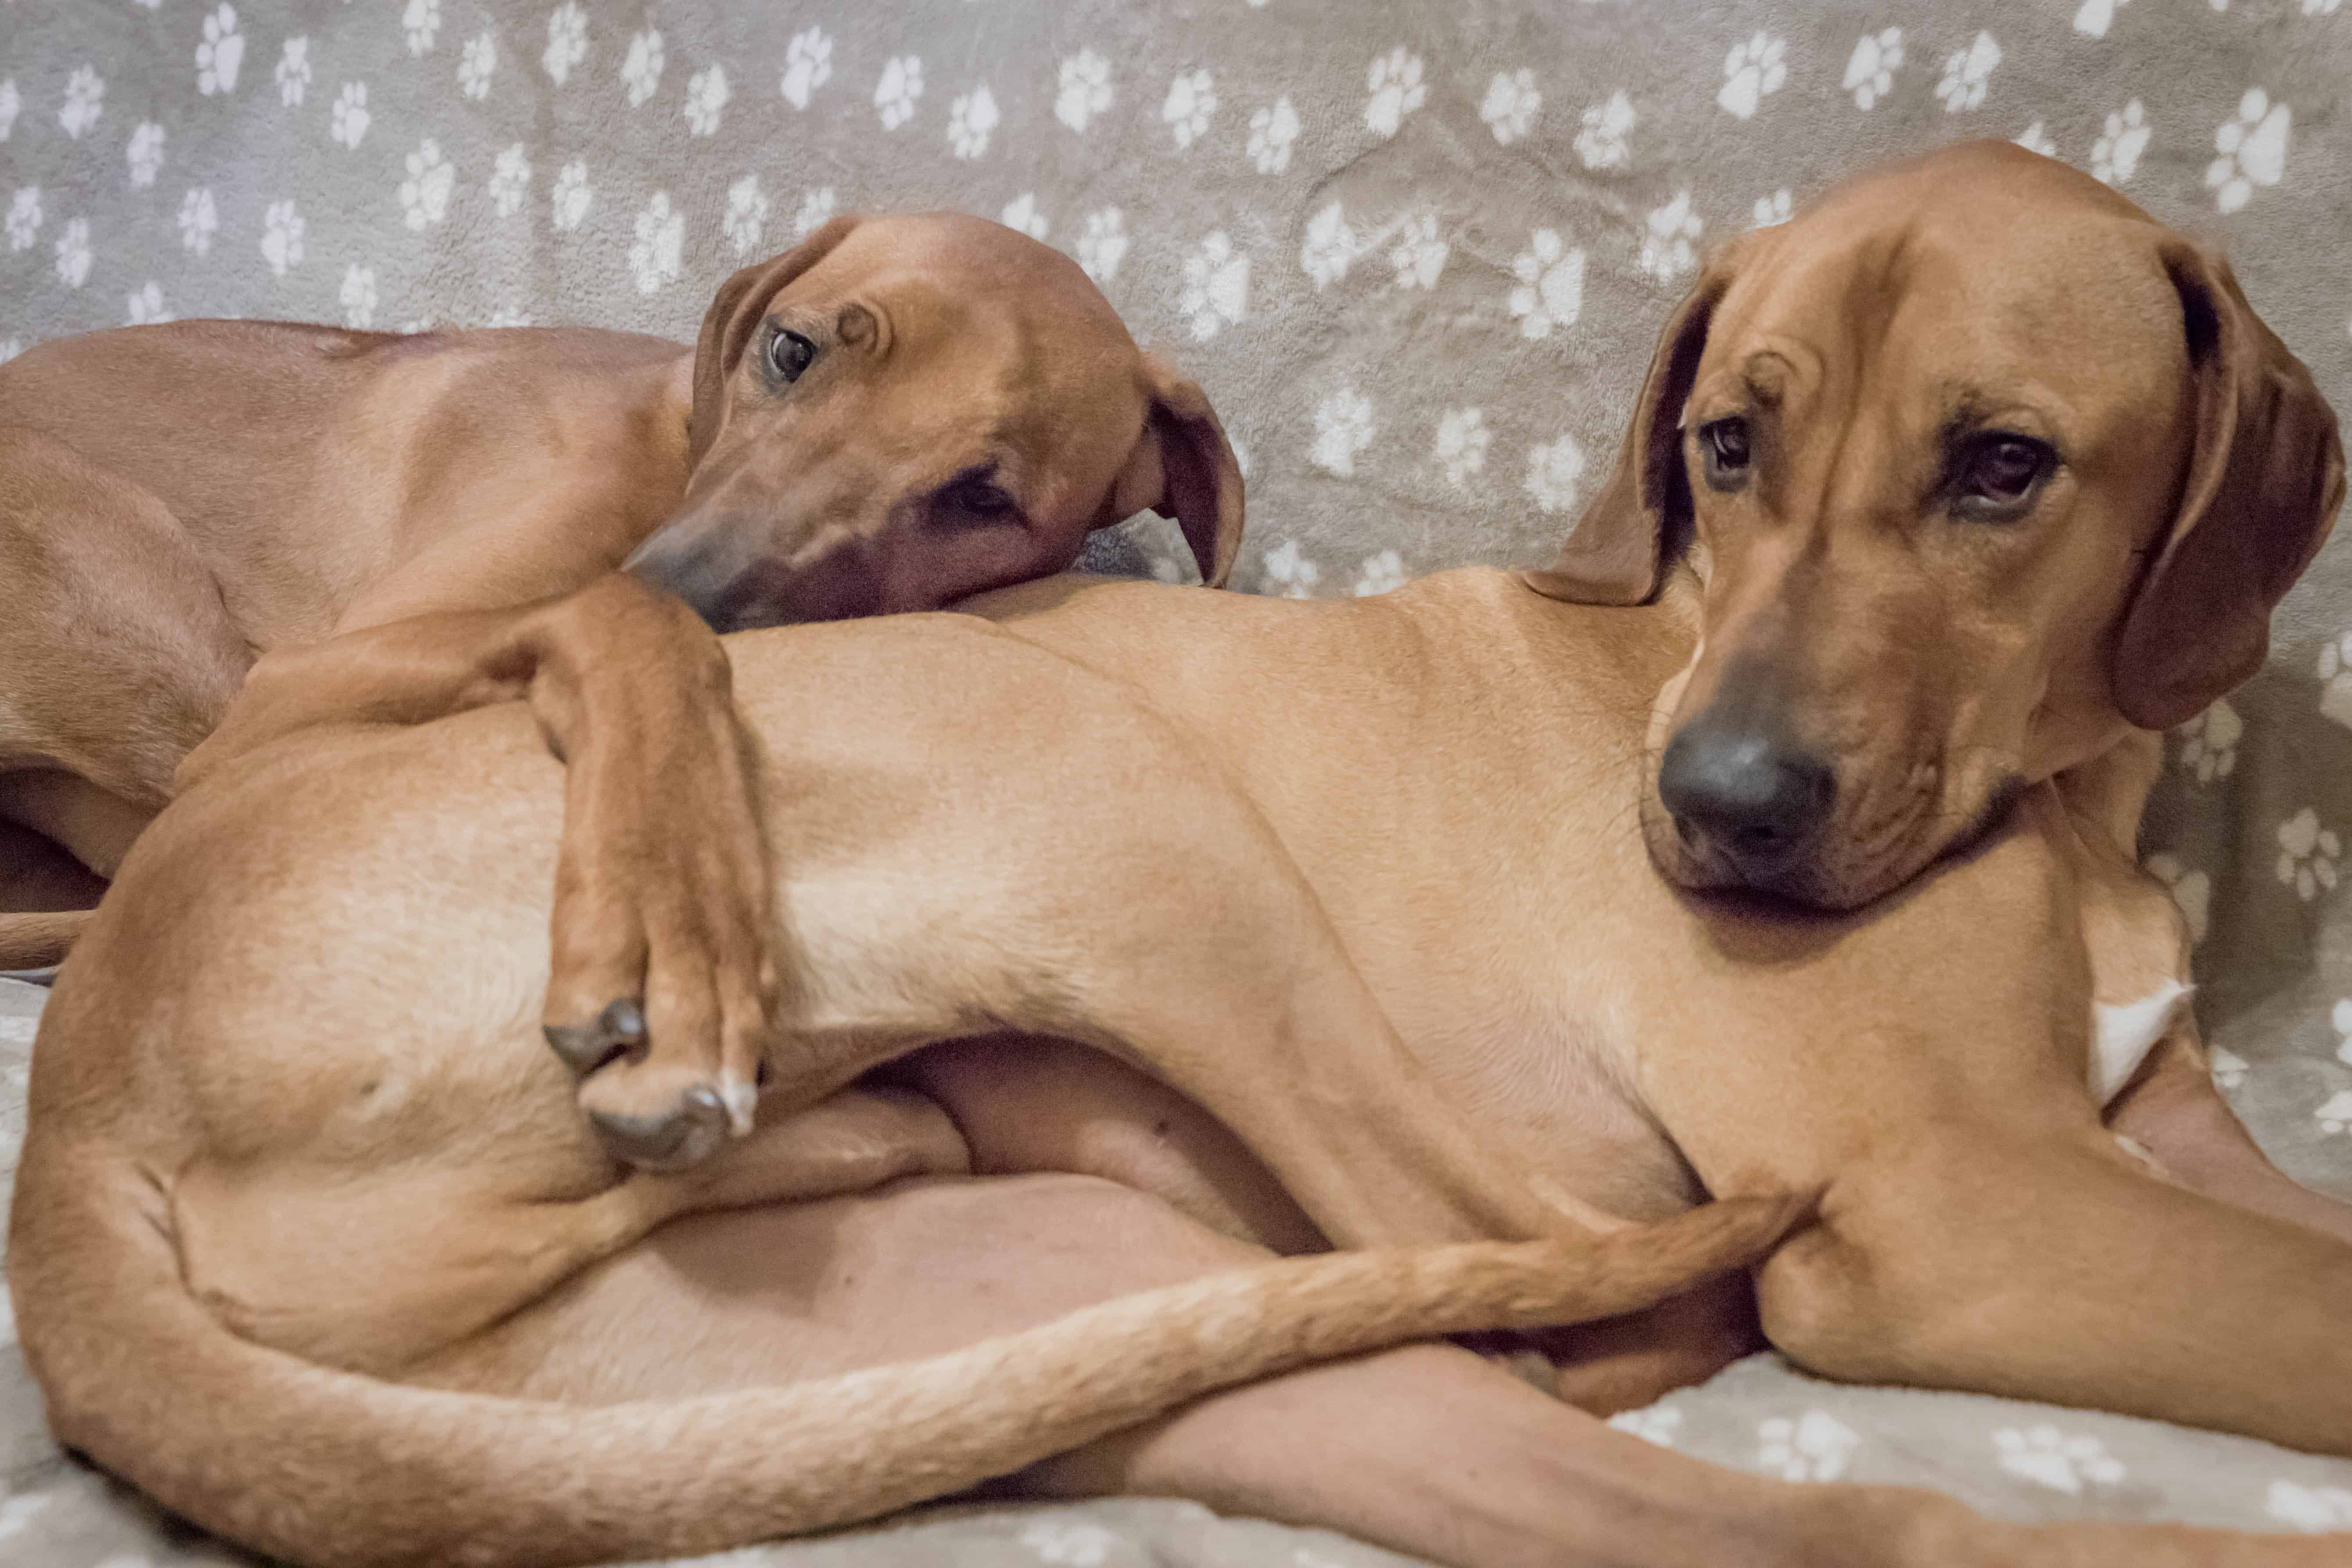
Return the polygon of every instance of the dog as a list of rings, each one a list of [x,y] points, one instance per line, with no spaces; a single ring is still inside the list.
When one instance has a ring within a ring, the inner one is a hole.
[[[747,632],[728,648],[767,800],[781,1003],[757,1128],[678,1169],[623,1165],[572,1111],[576,1057],[542,1050],[534,1021],[564,784],[525,711],[489,707],[423,727],[313,723],[226,760],[142,835],[59,983],[37,1038],[10,1257],[19,1331],[59,1438],[207,1528],[299,1563],[564,1563],[686,1552],[845,1522],[1002,1476],[1030,1492],[1151,1491],[1325,1526],[1451,1563],[2323,1563],[2342,1545],[2129,1525],[2005,1526],[1921,1492],[1758,1482],[1648,1446],[1429,1335],[1614,1316],[1728,1276],[1781,1352],[1822,1375],[2063,1400],[2352,1454],[2351,1226],[2262,1163],[2199,1068],[2179,916],[2130,856],[2158,738],[2260,660],[2268,611],[2325,538],[2344,482],[2333,415],[2217,260],[2082,174],[2004,143],[1970,143],[1864,176],[1718,255],[1668,324],[1612,477],[1545,573],[1450,572],[1372,600],[1293,603],[1066,577],[1000,592],[953,614]],[[1295,700],[1255,700],[1275,668]]]
[[[608,1015],[693,1035],[719,1012],[740,1037],[764,1030],[768,1001],[752,955],[766,914],[756,811],[724,699],[725,657],[660,586],[745,625],[925,608],[1070,566],[1091,530],[1155,507],[1175,517],[1210,583],[1229,572],[1243,520],[1241,475],[1200,387],[1136,346],[1106,300],[1069,259],[1014,230],[958,214],[835,217],[789,252],[730,276],[710,303],[695,349],[637,334],[560,328],[378,335],[321,327],[203,321],[125,329],[40,344],[0,370],[0,970],[54,963],[192,754],[191,779],[276,726],[328,714],[413,721],[477,702],[526,695],[577,775],[548,1024],[582,1038]],[[707,1074],[611,1109],[615,1138],[677,1142],[719,1115]],[[662,971],[668,953],[743,951],[708,984]],[[651,624],[635,664],[615,667],[607,651],[621,622]],[[728,854],[709,866],[660,826],[690,822]]]

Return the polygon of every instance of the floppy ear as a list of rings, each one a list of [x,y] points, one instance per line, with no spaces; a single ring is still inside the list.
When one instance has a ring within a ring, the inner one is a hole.
[[[1615,466],[1607,483],[1574,525],[1552,567],[1521,573],[1523,582],[1547,596],[1572,603],[1619,605],[1643,604],[1655,595],[1668,569],[1688,547],[1694,524],[1691,495],[1682,455],[1680,421],[1703,353],[1712,312],[1730,282],[1728,270],[1719,262],[1710,267],[1666,322]]]
[[[1149,408],[1136,446],[1116,480],[1097,526],[1108,526],[1147,509],[1178,521],[1206,586],[1223,587],[1235,561],[1244,526],[1244,483],[1238,462],[1215,412],[1199,385],[1153,353],[1141,355]]]
[[[863,221],[861,215],[845,214],[827,221],[790,251],[737,271],[721,284],[706,313],[698,342],[688,427],[688,469],[698,464],[716,437],[724,413],[724,391],[755,328],[776,293],[818,263]]]
[[[2184,241],[2171,240],[2162,258],[2182,301],[2195,396],[2194,449],[2175,519],[2126,613],[2113,667],[2114,697],[2123,716],[2144,730],[2167,730],[2194,716],[2259,668],[2267,652],[2270,613],[2307,565],[2327,535],[2345,489],[2344,460],[2335,416],[2303,363],[2255,317],[2225,262]]]

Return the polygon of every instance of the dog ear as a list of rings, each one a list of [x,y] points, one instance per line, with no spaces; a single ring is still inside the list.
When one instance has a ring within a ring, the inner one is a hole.
[[[2120,712],[2140,729],[2165,730],[2188,721],[2255,671],[2267,654],[2270,615],[2326,538],[2345,490],[2344,459],[2336,417],[2305,368],[2253,313],[2226,263],[2183,240],[2167,244],[2162,258],[2182,301],[2195,398],[2194,446],[2177,514],[2125,616],[2113,668],[2113,690]]]
[[[1718,259],[1669,317],[1643,384],[1612,475],[1573,527],[1551,568],[1522,572],[1522,581],[1546,596],[1571,603],[1624,605],[1644,603],[1656,594],[1667,571],[1688,548],[1694,525],[1692,500],[1682,454],[1681,417],[1703,353],[1712,313],[1729,283],[1729,270]]]
[[[694,370],[692,403],[688,423],[689,470],[698,464],[714,441],[724,415],[724,391],[755,328],[776,293],[818,263],[863,221],[861,215],[845,214],[827,221],[791,250],[735,272],[719,286],[706,313],[698,336]]]
[[[1178,522],[1206,586],[1223,587],[1237,557],[1244,517],[1244,482],[1237,459],[1211,404],[1197,384],[1152,353],[1141,355],[1148,411],[1135,447],[1115,482],[1097,525],[1107,527],[1147,509]]]

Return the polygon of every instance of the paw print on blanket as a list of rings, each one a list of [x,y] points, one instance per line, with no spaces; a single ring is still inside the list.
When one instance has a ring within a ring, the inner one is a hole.
[[[1556,230],[1546,228],[1532,233],[1529,248],[1514,258],[1513,276],[1518,280],[1508,298],[1509,311],[1519,322],[1520,334],[1530,341],[1547,337],[1557,327],[1570,327],[1580,320],[1587,256],[1581,248],[1567,247]]]
[[[1374,134],[1385,140],[1394,136],[1405,117],[1421,108],[1426,98],[1423,59],[1401,46],[1372,60],[1368,72],[1369,97],[1364,115],[1366,125]]]
[[[1103,1568],[1111,1562],[1121,1543],[1119,1537],[1106,1528],[1089,1522],[1044,1519],[1032,1521],[1023,1529],[1018,1542],[1040,1562],[1059,1568]]]
[[[1492,435],[1485,425],[1482,410],[1476,407],[1446,409],[1438,422],[1433,443],[1433,456],[1451,485],[1460,489],[1469,478],[1482,470]]]
[[[306,221],[291,198],[271,202],[265,210],[263,236],[257,247],[275,277],[282,277],[303,261]]]
[[[18,187],[13,194],[5,222],[10,253],[22,252],[31,247],[43,222],[42,194],[38,186]]]
[[[509,145],[499,154],[487,190],[499,216],[510,216],[520,211],[527,195],[532,172],[524,143],[519,142]]]
[[[1321,577],[1319,565],[1306,555],[1296,540],[1289,540],[1267,552],[1263,559],[1262,569],[1267,584],[1277,590],[1276,596],[1297,599],[1312,598]]]
[[[233,6],[224,2],[204,17],[201,39],[195,52],[200,93],[206,96],[234,92],[247,41],[237,28],[237,16]]]
[[[1400,232],[1398,242],[1389,255],[1398,287],[1404,289],[1433,289],[1451,249],[1447,242],[1439,236],[1437,219],[1433,214],[1425,214],[1418,218],[1408,218]]]
[[[1671,283],[1695,268],[1697,262],[1696,245],[1703,230],[1703,222],[1692,209],[1692,195],[1687,189],[1647,215],[1643,247],[1637,262],[1642,271],[1662,283]]]
[[[1114,100],[1108,63],[1102,56],[1088,47],[1060,62],[1055,111],[1056,119],[1074,132],[1084,133],[1092,120],[1108,110]]]
[[[2178,858],[2168,853],[2158,853],[2147,858],[2142,868],[2167,887],[2189,928],[2192,948],[2203,941],[2207,931],[2211,888],[2210,879],[2206,871],[2187,869]]]
[[[1792,211],[1792,195],[1787,187],[1781,187],[1768,195],[1758,197],[1753,207],[1753,227],[1759,228],[1777,226],[1789,220]]]
[[[2073,17],[2073,26],[2076,32],[2091,37],[2104,37],[2108,31],[2116,12],[2130,0],[2084,0]]]
[[[1532,70],[1524,67],[1514,71],[1495,75],[1481,103],[1480,115],[1499,145],[1507,146],[1528,135],[1541,107],[1542,98],[1536,86]]]
[[[2340,1090],[2315,1109],[2313,1115],[2324,1135],[2341,1135],[2352,1125],[2352,1090]]]
[[[727,210],[722,220],[722,231],[737,258],[747,258],[759,247],[771,210],[771,203],[755,173],[742,176],[729,185]]]
[[[1360,565],[1350,593],[1355,597],[1374,596],[1389,593],[1402,585],[1407,579],[1400,552],[1394,550],[1385,550],[1365,559]]]
[[[368,330],[373,326],[379,299],[376,279],[373,269],[357,264],[348,266],[339,289],[339,302],[342,309],[344,325],[354,330]]]
[[[1252,112],[1246,152],[1259,174],[1278,174],[1287,168],[1293,148],[1302,126],[1291,99],[1286,94],[1278,97],[1273,104]]]
[[[398,198],[403,209],[405,227],[417,232],[444,221],[455,178],[455,168],[445,161],[436,140],[428,137],[404,157],[407,177],[398,188]]]
[[[278,88],[282,107],[299,107],[305,101],[308,89],[313,78],[313,69],[309,56],[309,40],[307,37],[287,38],[283,46],[280,58],[273,72],[273,79]]]
[[[1752,118],[1763,98],[1780,89],[1786,80],[1786,41],[1759,31],[1728,50],[1723,69],[1726,81],[1716,96],[1719,107],[1743,121]]]
[[[0,79],[0,143],[7,141],[12,133],[15,123],[22,109],[22,98],[14,78]]]
[[[488,98],[498,58],[496,38],[492,32],[486,30],[466,42],[461,51],[457,77],[462,95],[469,100],[479,101]]]
[[[731,95],[729,80],[721,64],[713,63],[689,79],[682,112],[692,135],[704,137],[714,136],[719,130],[724,108]]]
[[[822,186],[806,192],[795,213],[793,226],[795,239],[804,238],[835,216],[838,208],[837,195],[833,186]]]
[[[2243,1084],[2250,1071],[2250,1064],[2242,1058],[2224,1047],[2214,1047],[2209,1054],[2209,1068],[2215,1085],[2224,1092],[2233,1091]]]
[[[2057,150],[2054,140],[2047,133],[2043,121],[2036,120],[2013,140],[2015,144],[2045,157],[2056,157]]]
[[[632,36],[621,70],[621,76],[630,108],[640,107],[656,94],[667,61],[664,40],[658,29],[649,27]]]
[[[578,0],[565,0],[550,16],[548,25],[548,43],[541,56],[541,67],[558,86],[564,85],[572,69],[585,59],[588,45],[587,18]]]
[[[2265,1500],[2268,1513],[2301,1531],[2313,1534],[2352,1530],[2352,1489],[2319,1486],[2308,1487],[2284,1480],[2274,1480],[2268,1489]]]
[[[145,188],[153,185],[163,161],[166,135],[163,126],[152,121],[143,121],[136,128],[126,149],[129,180],[132,188]]]
[[[1178,151],[1184,151],[1205,133],[1219,102],[1211,73],[1204,68],[1177,74],[1162,104],[1161,118],[1168,124]]]
[[[984,155],[1000,118],[998,107],[990,89],[985,84],[951,100],[947,135],[953,155],[960,160],[971,161]]]
[[[681,277],[682,269],[683,214],[674,209],[667,192],[656,192],[636,216],[634,227],[635,237],[628,254],[628,264],[636,290],[642,294],[652,294]]]
[[[1317,212],[1308,222],[1300,254],[1300,266],[1319,290],[1344,278],[1358,250],[1355,234],[1346,220],[1341,203],[1334,201]]]
[[[218,227],[217,205],[209,187],[198,187],[185,192],[175,222],[184,248],[200,258],[208,254],[213,237]],[[13,240],[13,212],[10,233]]]
[[[558,232],[570,232],[579,228],[593,203],[593,192],[583,160],[574,160],[560,170],[551,190],[551,223]]]
[[[2300,900],[2309,902],[2322,890],[2336,888],[2341,847],[2336,831],[2322,826],[2314,808],[2306,805],[2279,826],[2275,834],[2281,848],[2274,867],[2279,881],[2294,889]]]
[[[2101,134],[2094,143],[2091,173],[2101,182],[2116,187],[2130,182],[2151,135],[2142,101],[2134,98],[2121,110],[2107,113]]]
[[[1842,81],[1842,88],[1852,94],[1857,109],[1867,111],[1890,93],[1895,74],[1904,62],[1903,30],[1899,27],[1889,27],[1874,34],[1862,35],[1849,58]]]
[[[2179,727],[2176,732],[2181,739],[2179,763],[2183,770],[2193,774],[2201,784],[2229,778],[2235,767],[2238,745],[2243,734],[2242,721],[2226,700],[2216,700],[2205,711]]]
[[[2236,115],[2218,127],[2214,142],[2218,154],[2206,169],[2205,184],[2216,193],[2217,208],[2225,215],[2243,209],[2256,188],[2275,186],[2282,177],[2291,135],[2292,114],[2288,104],[2273,102],[2264,89],[2251,88],[2242,96]]]
[[[1223,326],[1238,323],[1245,315],[1250,268],[1249,258],[1235,251],[1226,232],[1219,229],[1205,237],[1184,259],[1184,281],[1178,306],[1179,314],[1186,319],[1195,341],[1212,340]]]
[[[1999,45],[1989,32],[1980,31],[1967,49],[1955,51],[1948,57],[1934,93],[1949,114],[1973,110],[1983,103],[1990,74],[2003,58]]]
[[[126,325],[133,326],[167,323],[175,318],[166,310],[159,283],[150,279],[126,297]]]
[[[2331,1009],[2330,1019],[2331,1026],[2339,1039],[2335,1054],[2337,1060],[2352,1067],[2352,997],[2336,1001]]]
[[[1120,207],[1110,205],[1086,215],[1077,247],[1077,258],[1083,271],[1099,286],[1110,282],[1116,276],[1129,245]]]
[[[912,118],[923,89],[920,58],[906,56],[888,58],[874,91],[873,101],[885,131],[894,131]]]
[[[432,48],[441,25],[442,16],[442,0],[408,0],[402,19],[408,48],[413,57],[421,57]]]
[[[1785,1417],[1769,1418],[1759,1424],[1757,1464],[1765,1471],[1790,1481],[1832,1481],[1843,1475],[1853,1450],[1860,1445],[1861,1436],[1822,1410],[1813,1408],[1794,1421]]]
[[[813,92],[831,79],[832,39],[818,27],[811,27],[794,34],[788,42],[785,68],[779,81],[780,94],[797,110],[806,110]]]
[[[1370,446],[1373,432],[1372,406],[1368,397],[1350,385],[1344,385],[1318,404],[1313,416],[1317,433],[1310,449],[1310,460],[1318,468],[1345,479],[1353,475],[1355,457]]]
[[[1675,1447],[1684,1421],[1683,1411],[1670,1405],[1660,1405],[1643,1409],[1622,1411],[1608,1418],[1607,1425],[1614,1429],[1630,1434],[1655,1446],[1664,1447]]]
[[[2126,1469],[2095,1436],[2064,1436],[2053,1426],[2044,1424],[2025,1429],[2003,1428],[1993,1432],[1991,1439],[2002,1469],[2054,1490],[2078,1496],[2087,1485],[2111,1486],[2124,1479]]]
[[[84,132],[95,125],[101,116],[105,85],[93,68],[84,65],[74,69],[68,78],[63,102],[58,116],[58,122],[70,139],[79,140]]]
[[[331,110],[330,121],[331,140],[349,150],[357,150],[373,121],[368,106],[368,93],[365,82],[348,81],[343,83]]]
[[[1581,115],[1581,128],[1573,144],[1586,169],[1622,168],[1630,162],[1630,135],[1638,120],[1628,96],[1620,89],[1602,103],[1587,108]]]
[[[1582,448],[1571,435],[1563,435],[1551,443],[1538,445],[1530,450],[1528,472],[1522,489],[1547,515],[1572,511],[1578,503],[1588,460]]]
[[[1045,240],[1049,231],[1049,223],[1040,209],[1034,192],[1024,192],[1004,206],[1000,215],[1000,222],[1038,241]]]

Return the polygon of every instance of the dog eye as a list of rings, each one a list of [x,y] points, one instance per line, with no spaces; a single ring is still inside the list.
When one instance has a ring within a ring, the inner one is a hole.
[[[786,383],[795,382],[805,372],[816,354],[816,346],[812,340],[798,332],[780,328],[769,339],[767,355],[770,367],[777,377]]]
[[[942,509],[967,521],[993,521],[1008,517],[1015,511],[1017,504],[1010,494],[992,480],[983,477],[971,476],[957,479],[939,491],[936,500]]]
[[[2011,515],[2028,500],[2054,465],[2054,453],[2048,446],[2032,438],[2006,433],[1993,433],[1979,437],[1964,453],[1956,488],[1963,509],[1981,516],[1995,517]]]
[[[1749,427],[1747,419],[1736,416],[1712,420],[1700,427],[1698,435],[1706,477],[1712,487],[1721,489],[1736,489],[1746,475],[1751,461]]]

